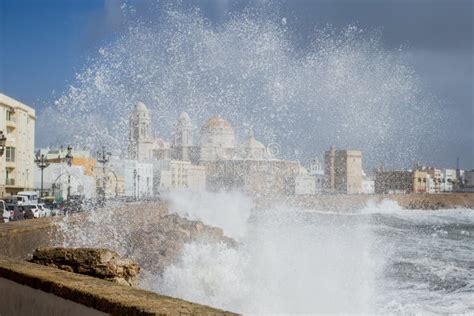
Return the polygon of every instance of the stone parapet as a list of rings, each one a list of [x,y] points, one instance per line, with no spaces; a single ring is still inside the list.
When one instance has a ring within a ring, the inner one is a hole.
[[[69,272],[54,268],[4,257],[0,257],[0,278],[9,280],[56,296],[108,314],[117,315],[236,315],[236,314],[170,297],[147,291],[114,283],[104,280]]]

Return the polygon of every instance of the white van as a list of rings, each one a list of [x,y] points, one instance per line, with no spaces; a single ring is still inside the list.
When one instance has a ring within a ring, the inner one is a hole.
[[[34,205],[38,204],[38,193],[35,191],[20,191],[22,192],[18,192],[17,196],[20,197],[24,197],[28,200],[22,205]]]
[[[7,205],[24,205],[27,203],[28,199],[26,196],[10,196],[3,198],[3,199]]]

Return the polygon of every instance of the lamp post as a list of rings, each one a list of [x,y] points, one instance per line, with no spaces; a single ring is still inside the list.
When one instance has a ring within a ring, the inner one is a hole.
[[[135,169],[133,170],[134,184],[134,199],[137,200],[137,170]]]
[[[7,139],[4,134],[3,131],[0,131],[0,156],[3,156],[6,146],[6,141]]]
[[[36,156],[35,162],[40,169],[41,171],[41,180],[40,197],[43,197],[43,177],[44,169],[48,167],[50,164],[44,154],[40,154],[40,151],[37,151]]]
[[[67,154],[65,155],[65,159],[66,163],[69,168],[70,169],[72,165],[73,157],[72,152],[72,148],[73,147],[69,146],[67,148]],[[71,199],[70,198],[71,180],[70,170],[69,169],[68,175],[68,179],[67,196],[67,200]]]
[[[97,161],[100,163],[102,163],[103,171],[103,202],[105,202],[106,198],[106,163],[108,163],[110,159],[111,154],[110,152],[106,152],[105,146],[102,146],[102,151],[97,153]]]

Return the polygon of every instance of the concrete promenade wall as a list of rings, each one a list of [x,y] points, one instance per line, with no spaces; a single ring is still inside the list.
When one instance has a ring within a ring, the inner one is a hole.
[[[11,258],[23,259],[32,254],[35,249],[41,246],[49,246],[55,236],[56,228],[53,218],[41,218],[0,224],[0,256],[5,256]]]
[[[81,316],[85,315],[92,316],[108,315],[107,314],[52,294],[0,277],[0,309],[0,315],[48,316],[62,315],[75,316]]]
[[[0,315],[65,315],[64,311],[70,310],[78,315],[101,315],[101,312],[114,315],[236,315],[232,313],[143,290],[84,275],[69,272],[58,269],[4,257],[0,257],[0,311]],[[22,295],[9,299],[10,295],[3,297],[3,293],[18,292],[23,286],[28,287],[27,292],[33,295]],[[35,290],[40,290],[46,301],[42,302],[34,298]],[[13,307],[13,314],[11,304],[16,304],[17,308]],[[36,305],[36,311],[31,310]],[[91,309],[91,313],[84,312]]]

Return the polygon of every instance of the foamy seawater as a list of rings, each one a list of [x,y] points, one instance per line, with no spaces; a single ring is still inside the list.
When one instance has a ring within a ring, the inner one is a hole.
[[[162,276],[156,276],[151,289],[163,293],[245,314],[362,312],[377,313],[468,313],[474,311],[474,211],[469,209],[456,209],[429,211],[402,210],[393,202],[388,201],[348,214],[327,213],[320,211],[291,209],[283,206],[273,209],[252,212],[246,224],[246,235],[239,239],[241,243],[237,249],[229,248],[221,244],[210,244],[194,243],[184,247],[180,262],[167,268]],[[221,212],[225,212],[225,207],[221,207]]]

